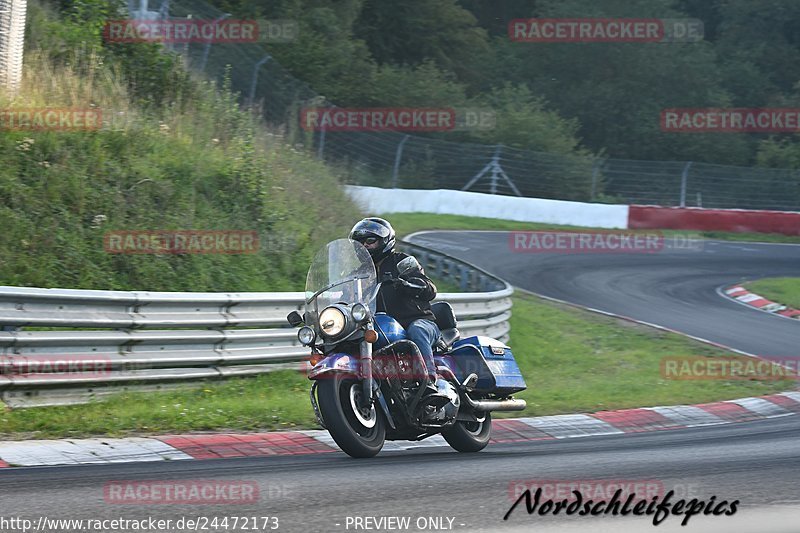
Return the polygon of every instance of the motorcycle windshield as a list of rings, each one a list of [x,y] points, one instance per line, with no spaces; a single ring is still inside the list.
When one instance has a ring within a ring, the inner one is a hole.
[[[351,304],[362,303],[373,313],[375,312],[375,297],[378,286],[375,268],[369,253],[361,243],[347,239],[338,239],[327,244],[318,251],[312,263],[307,276],[305,296],[307,312],[317,314],[332,304],[339,303]]]

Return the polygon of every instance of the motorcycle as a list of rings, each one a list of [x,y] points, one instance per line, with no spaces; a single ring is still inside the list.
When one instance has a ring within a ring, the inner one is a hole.
[[[309,398],[317,420],[346,454],[360,458],[376,456],[387,440],[418,441],[440,433],[452,448],[460,452],[477,452],[486,447],[491,437],[492,423],[491,413],[495,411],[521,411],[527,406],[524,400],[514,399],[511,395],[525,389],[526,385],[510,348],[500,341],[484,336],[473,336],[461,340],[452,306],[445,302],[434,302],[431,307],[442,335],[433,351],[438,375],[435,385],[439,394],[425,395],[430,380],[418,347],[406,337],[404,328],[392,317],[376,311],[376,297],[382,283],[409,283],[401,278],[378,280],[372,259],[363,244],[347,239],[329,242],[316,255],[307,274],[304,315],[294,311],[286,317],[290,325],[299,328],[298,341],[311,349],[308,378],[313,381]],[[418,261],[411,255],[397,264],[400,276],[420,267]]]

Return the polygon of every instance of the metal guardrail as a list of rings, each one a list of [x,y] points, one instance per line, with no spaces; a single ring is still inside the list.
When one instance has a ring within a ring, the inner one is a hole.
[[[201,380],[253,375],[284,369],[304,370],[308,349],[298,343],[295,329],[284,326],[287,313],[303,308],[303,292],[267,293],[200,293],[113,291],[0,287],[0,398],[12,407],[81,403],[122,391],[149,391],[196,385]],[[482,292],[442,293],[438,298],[452,303],[463,336],[482,335],[508,340],[512,287],[483,270],[430,249],[408,243],[400,243],[406,251],[415,255],[430,274],[459,284],[463,290],[478,290]]]

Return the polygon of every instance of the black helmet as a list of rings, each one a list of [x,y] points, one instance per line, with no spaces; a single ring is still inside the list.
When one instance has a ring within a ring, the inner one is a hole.
[[[372,217],[363,219],[354,225],[349,235],[349,239],[363,243],[366,239],[373,238],[379,239],[380,245],[373,248],[367,248],[375,263],[394,252],[396,241],[394,230],[389,222],[381,218]]]

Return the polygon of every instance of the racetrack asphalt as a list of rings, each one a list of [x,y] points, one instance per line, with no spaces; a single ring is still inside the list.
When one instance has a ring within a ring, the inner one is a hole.
[[[434,231],[414,234],[410,239],[414,243],[442,251],[486,269],[516,286],[541,295],[655,324],[752,354],[775,357],[800,357],[800,322],[774,316],[739,304],[719,295],[717,289],[747,280],[778,276],[800,276],[800,245],[718,241],[714,240],[702,241],[683,247],[672,247],[672,241],[666,237],[664,249],[655,253],[568,253],[517,251],[510,244],[508,232],[451,232]]]
[[[615,531],[651,531],[652,517],[577,517],[528,515],[520,505],[505,522],[503,517],[514,501],[512,489],[519,484],[609,481],[656,483],[680,497],[741,501],[736,515],[693,517],[686,528],[680,526],[681,517],[669,516],[655,531],[704,531],[785,533],[800,531],[800,416],[787,416],[767,420],[696,428],[492,445],[480,454],[464,455],[442,447],[384,452],[371,460],[354,460],[340,453],[297,456],[3,469],[0,473],[0,517],[99,518],[149,518],[278,516],[280,531],[315,532],[358,531]],[[510,252],[507,236],[500,232],[435,232],[414,236],[413,241],[468,260],[519,286],[540,294],[671,328],[754,354],[800,355],[800,325],[726,300],[715,292],[718,287],[765,276],[800,275],[800,247],[714,241],[704,242],[702,250],[668,249],[656,254],[538,254]],[[239,504],[130,505],[109,502],[103,491],[110,481],[210,480],[254,481],[260,488],[258,502]],[[411,517],[411,528],[403,529],[356,526],[354,518]],[[439,529],[429,528],[425,517],[448,517]]]
[[[604,526],[619,531],[651,531],[653,517],[577,517],[526,515],[524,504],[513,512],[507,522],[502,519],[513,503],[513,487],[520,483],[610,480],[657,483],[675,491],[676,497],[740,501],[740,509],[735,516],[692,517],[687,528],[680,527],[681,517],[669,516],[655,531],[710,531],[722,527],[727,533],[796,531],[800,510],[800,465],[800,417],[792,416],[764,421],[670,431],[494,445],[479,454],[467,455],[440,448],[384,453],[370,460],[355,460],[338,453],[298,456],[147,463],[8,469],[0,474],[0,507],[4,517],[16,516],[70,519],[156,518],[278,516],[281,532],[385,531],[390,529],[356,529],[346,521],[358,517],[408,516],[414,521],[428,516],[454,518],[451,531],[540,531],[559,530],[600,531]],[[257,502],[237,505],[214,504],[138,505],[108,503],[103,488],[110,482],[153,480],[211,480],[255,481],[261,496]],[[794,520],[793,529],[778,527],[784,520]],[[425,531],[415,526],[405,531]]]

